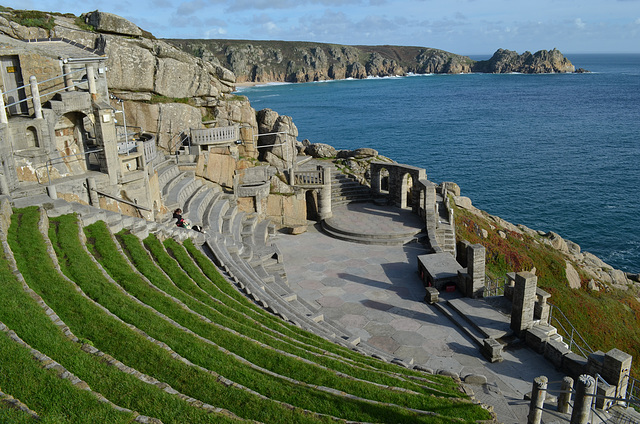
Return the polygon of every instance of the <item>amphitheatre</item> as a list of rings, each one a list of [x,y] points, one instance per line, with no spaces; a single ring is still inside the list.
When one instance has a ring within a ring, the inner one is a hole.
[[[79,17],[33,12],[27,24],[21,11],[3,10],[0,14],[3,79],[0,114],[0,230],[0,422],[95,423],[315,422],[466,423],[638,422],[638,385],[632,376],[633,356],[625,349],[587,349],[553,316],[552,295],[538,286],[536,269],[513,269],[499,287],[486,279],[487,249],[480,241],[461,238],[455,219],[480,215],[454,183],[431,183],[424,169],[396,163],[368,148],[340,152],[328,145],[299,143],[292,118],[268,109],[255,112],[245,97],[234,94],[235,76],[221,65],[199,59],[157,39],[121,17],[95,11]],[[624,275],[593,265],[593,287],[605,287],[598,273],[607,273],[609,285],[634,285]],[[494,219],[504,238],[548,237]],[[178,207],[202,232],[176,226],[172,214]],[[552,240],[538,243],[546,249],[559,242],[576,257],[576,247],[553,234]]]

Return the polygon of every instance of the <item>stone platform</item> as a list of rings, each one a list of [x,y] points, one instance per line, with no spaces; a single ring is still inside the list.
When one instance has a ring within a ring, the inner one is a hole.
[[[425,227],[423,220],[409,210],[402,209],[391,206],[379,205],[368,203],[352,203],[335,206],[333,210],[333,216],[325,220],[322,224],[323,231],[334,238],[364,244],[391,245],[401,245],[425,235],[423,231]]]

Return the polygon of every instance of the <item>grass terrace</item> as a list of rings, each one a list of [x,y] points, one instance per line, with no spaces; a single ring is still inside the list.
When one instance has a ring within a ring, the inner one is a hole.
[[[273,423],[309,423],[342,421],[412,423],[436,423],[473,422],[490,419],[490,414],[463,395],[454,380],[410,370],[368,357],[307,332],[266,312],[238,292],[200,249],[188,241],[183,245],[171,239],[161,241],[152,235],[143,241],[124,231],[113,236],[102,221],[81,229],[74,214],[48,220],[37,207],[14,211],[5,248],[7,252],[0,263],[0,321],[34,349],[51,358],[83,382],[79,385],[59,377],[60,369],[33,360],[33,352],[7,336],[13,333],[0,332],[0,391],[20,400],[47,422],[132,422],[138,414],[158,419],[165,423],[235,422],[245,420]],[[30,414],[0,403],[0,420],[26,422],[33,419]],[[12,272],[12,255],[20,273]],[[98,400],[99,395],[109,400],[105,403]]]

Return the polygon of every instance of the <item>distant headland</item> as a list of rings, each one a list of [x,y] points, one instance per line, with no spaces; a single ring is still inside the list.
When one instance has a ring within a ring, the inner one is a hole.
[[[195,56],[231,70],[235,74],[237,83],[253,82],[257,83],[276,82],[304,82],[353,78],[358,79],[413,74],[453,74],[477,72],[482,73],[567,73],[576,72],[575,66],[557,49],[539,51],[535,53],[526,52],[519,54],[514,51],[498,49],[489,60],[475,61],[468,57],[433,48],[409,46],[357,46],[304,42],[275,41],[167,39],[166,41]]]

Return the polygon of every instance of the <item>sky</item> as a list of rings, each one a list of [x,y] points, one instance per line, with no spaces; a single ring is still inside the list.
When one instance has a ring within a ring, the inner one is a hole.
[[[640,53],[640,0],[360,0],[112,0],[108,1],[84,0],[0,0],[2,5],[14,8],[80,14],[95,10],[118,14],[159,38],[272,40],[307,41],[354,45],[406,45],[438,48],[463,55],[485,55],[501,48],[522,52],[556,48],[565,53]]]

